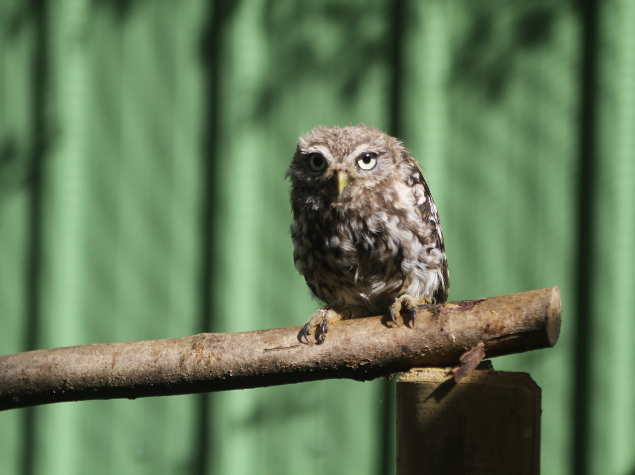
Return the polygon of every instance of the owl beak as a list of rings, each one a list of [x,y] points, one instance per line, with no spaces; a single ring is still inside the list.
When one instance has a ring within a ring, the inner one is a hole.
[[[337,173],[336,179],[337,181],[337,185],[338,193],[340,196],[348,183],[348,176],[346,172],[342,170],[338,170]]]

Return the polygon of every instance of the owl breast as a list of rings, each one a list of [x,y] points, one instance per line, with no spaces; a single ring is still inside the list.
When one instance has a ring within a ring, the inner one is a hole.
[[[304,277],[309,287],[316,297],[335,308],[348,308],[352,313],[353,318],[382,313],[398,297],[406,293],[416,298],[435,294],[443,277],[439,271],[441,261],[445,257],[433,246],[433,237],[425,226],[415,206],[412,192],[404,187],[394,186],[389,188],[390,193],[377,194],[370,191],[367,196],[360,195],[349,203],[338,202],[311,209],[297,210],[291,231],[294,247],[294,259],[296,268]]]

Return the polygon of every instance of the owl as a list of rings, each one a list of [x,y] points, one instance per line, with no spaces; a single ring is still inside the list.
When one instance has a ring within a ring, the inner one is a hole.
[[[291,183],[290,197],[293,214],[291,233],[294,248],[293,257],[296,269],[304,278],[313,295],[325,304],[305,324],[299,335],[300,340],[309,342],[309,335],[314,335],[317,344],[323,342],[330,325],[337,320],[383,314],[387,314],[396,325],[396,313],[405,312],[414,326],[418,305],[445,302],[449,292],[449,275],[442,231],[436,207],[418,164],[401,142],[375,128],[361,124],[357,126],[335,127],[331,128],[320,126],[300,137],[291,163],[286,174]]]

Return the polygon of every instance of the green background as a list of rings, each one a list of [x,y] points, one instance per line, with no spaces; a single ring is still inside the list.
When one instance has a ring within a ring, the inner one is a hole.
[[[543,389],[542,474],[635,475],[635,298],[635,1],[624,1],[320,0],[167,1],[161,0],[0,0],[0,355],[47,347],[186,336],[202,331],[233,332],[303,324],[318,306],[293,268],[287,183],[283,178],[298,136],[318,125],[370,124],[401,137],[422,165],[439,209],[448,252],[454,300],[500,295],[557,285],[561,288],[564,312],[561,338],[556,348],[494,360],[495,368],[529,372]],[[388,474],[393,471],[392,384],[382,381],[363,383],[339,380],[203,395],[61,404],[0,413],[0,473],[10,475],[63,474]]]

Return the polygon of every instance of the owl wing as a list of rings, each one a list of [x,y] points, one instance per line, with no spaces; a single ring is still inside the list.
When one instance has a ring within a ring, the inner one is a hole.
[[[435,204],[427,183],[417,163],[415,161],[415,169],[412,175],[412,184],[416,208],[424,225],[430,228],[431,244],[442,253],[442,258],[439,263],[439,269],[443,280],[443,284],[435,292],[433,296],[436,303],[441,303],[447,301],[450,287],[449,273],[445,251],[444,239],[437,208]]]

